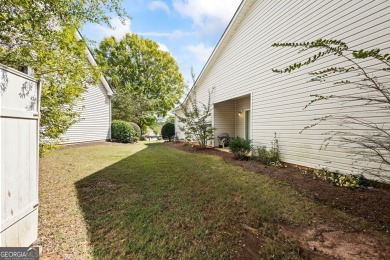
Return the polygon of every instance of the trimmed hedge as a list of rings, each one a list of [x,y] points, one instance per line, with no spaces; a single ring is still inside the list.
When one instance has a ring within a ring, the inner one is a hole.
[[[173,123],[167,123],[164,125],[163,126],[161,130],[161,134],[163,139],[168,138],[170,142],[171,140],[171,139],[175,134],[175,127]]]
[[[139,125],[133,122],[129,122],[129,123],[134,129],[138,136],[138,138],[141,138],[141,128],[138,126]]]
[[[235,158],[241,160],[245,158],[246,154],[247,154],[252,150],[251,141],[249,140],[244,139],[244,138],[237,137],[232,139],[229,142],[229,150],[233,153]]]
[[[113,120],[112,122],[111,129],[112,139],[115,141],[125,143],[133,142],[137,136],[137,134],[133,127],[133,126],[126,122],[121,120]]]

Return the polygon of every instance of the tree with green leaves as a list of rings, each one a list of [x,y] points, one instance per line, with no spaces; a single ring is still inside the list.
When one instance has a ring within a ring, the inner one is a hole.
[[[121,6],[122,0],[110,0],[106,1],[94,0],[75,0],[71,1],[65,0],[15,0],[13,1],[2,1],[0,8],[0,63],[6,64],[15,67],[26,66],[35,67],[39,65],[44,61],[38,53],[47,50],[60,49],[61,43],[69,43],[76,44],[76,39],[74,33],[69,34],[69,29],[74,30],[80,28],[87,22],[96,23],[103,23],[110,26],[109,19],[111,18],[105,14],[106,10],[116,13],[123,20],[128,16]],[[53,64],[52,70],[57,70]]]
[[[56,50],[39,52],[39,55],[43,55],[42,59],[46,58],[45,62],[38,64],[34,67],[34,75],[42,80],[43,84],[41,99],[41,117],[40,121],[41,127],[40,135],[41,153],[57,146],[62,140],[61,136],[68,130],[70,126],[79,121],[80,115],[83,108],[76,104],[82,100],[82,93],[86,90],[88,86],[94,85],[98,82],[100,75],[99,69],[88,64],[87,58],[85,52],[85,44],[77,42],[76,44],[66,44]],[[70,29],[68,33],[75,35],[76,31]]]
[[[175,120],[175,116],[171,114],[169,115],[168,115],[165,121],[165,123],[173,123],[174,125]]]
[[[123,91],[117,91],[117,94],[114,98],[112,104],[112,116],[114,120],[123,120],[129,122],[133,122],[137,124],[140,128],[142,136],[149,126],[153,125],[156,121],[156,117],[154,112],[153,101],[148,99],[144,96],[137,95],[136,93],[127,92]]]
[[[121,5],[121,0],[110,0],[106,1],[92,0],[27,0],[3,1],[0,7],[0,63],[17,69],[21,67],[30,67],[34,69],[34,76],[42,80],[43,84],[41,102],[41,151],[54,146],[61,141],[61,135],[73,124],[79,120],[80,109],[75,109],[75,104],[82,99],[82,94],[88,86],[97,82],[100,76],[99,69],[88,64],[86,53],[87,46],[85,41],[77,37],[77,29],[88,22],[109,24],[110,17],[106,15],[106,10],[112,11],[124,20],[127,16]]]
[[[312,42],[294,43],[274,43],[273,47],[280,47],[299,48],[301,53],[311,50],[315,50],[315,54],[308,57],[305,61],[297,62],[282,69],[272,69],[277,73],[289,73],[302,67],[311,65],[328,56],[337,56],[346,64],[338,67],[334,66],[323,68],[309,73],[312,77],[311,82],[334,82],[331,84],[339,86],[341,90],[355,90],[351,92],[338,92],[328,95],[313,94],[311,100],[305,108],[320,102],[340,102],[344,105],[348,104],[352,106],[367,107],[390,118],[390,86],[387,80],[390,70],[390,54],[383,54],[380,49],[364,50],[351,49],[344,41],[320,39]],[[374,118],[363,117],[346,112],[342,113],[327,114],[315,119],[315,123],[304,128],[304,130],[314,127],[324,122],[330,122],[343,126],[346,130],[326,132],[325,147],[333,140],[339,142],[341,146],[350,148],[351,153],[357,163],[362,161],[367,162],[366,174],[375,176],[385,181],[390,181],[389,173],[390,169],[390,132],[387,121],[378,123]]]
[[[97,62],[102,67],[109,82],[118,95],[113,101],[113,118],[132,121],[138,124],[140,127],[153,125],[157,118],[165,116],[178,102],[184,91],[184,80],[180,72],[177,64],[173,57],[167,52],[160,50],[157,43],[134,34],[126,34],[123,38],[118,41],[113,37],[105,38],[99,43],[99,48],[95,50]]]

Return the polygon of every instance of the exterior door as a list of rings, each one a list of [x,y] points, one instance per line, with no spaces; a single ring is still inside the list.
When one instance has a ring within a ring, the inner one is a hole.
[[[249,110],[245,110],[245,138],[246,140],[250,140],[251,138],[251,111]]]

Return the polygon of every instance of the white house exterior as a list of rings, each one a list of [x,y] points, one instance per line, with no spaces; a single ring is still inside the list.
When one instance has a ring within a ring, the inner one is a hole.
[[[351,93],[334,84],[308,82],[312,77],[307,72],[332,65],[342,66],[338,57],[333,57],[287,74],[279,74],[272,72],[273,68],[281,69],[295,62],[305,60],[306,54],[298,53],[298,49],[270,47],[275,42],[306,42],[321,39],[335,39],[344,41],[354,49],[368,49],[379,48],[386,53],[390,53],[390,2],[385,0],[371,1],[352,1],[310,0],[298,1],[244,0],[232,20],[195,83],[190,93],[196,93],[198,101],[206,103],[209,91],[214,89],[210,99],[213,106],[212,123],[217,128],[215,136],[225,132],[232,136],[238,136],[251,139],[254,147],[266,144],[269,148],[275,132],[280,146],[281,158],[284,162],[316,168],[325,167],[345,173],[357,173],[361,167],[356,168],[347,148],[342,148],[338,145],[331,145],[324,149],[320,149],[326,136],[324,132],[340,129],[340,125],[325,123],[299,133],[304,127],[313,124],[313,119],[327,114],[347,111],[362,118],[369,118],[386,125],[390,123],[388,113],[381,113],[367,106],[344,106],[340,104],[321,102],[303,109],[312,99],[311,94],[331,94],[340,91]],[[184,138],[176,120],[176,132],[179,137]],[[175,113],[182,113],[179,107]],[[216,138],[213,145],[219,145]]]
[[[83,100],[79,102],[77,108],[79,108],[81,112],[80,117],[80,121],[71,126],[63,136],[65,145],[66,144],[107,140],[111,138],[110,127],[111,129],[111,95],[108,95],[105,87],[104,87],[102,83],[97,86],[89,86],[86,91],[82,94]]]
[[[80,121],[71,126],[68,130],[62,137],[64,141],[64,144],[99,141],[111,139],[111,97],[113,96],[113,92],[106,80],[102,75],[99,84],[95,86],[88,86],[87,90],[82,95],[82,101],[78,102],[74,109],[80,109]],[[92,55],[89,50],[86,50],[87,57],[89,62],[92,66],[96,66],[96,63]]]

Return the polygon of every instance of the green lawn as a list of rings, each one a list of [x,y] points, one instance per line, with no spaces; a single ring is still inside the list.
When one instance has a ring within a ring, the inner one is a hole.
[[[293,228],[310,226],[335,219],[340,223],[348,223],[352,226],[362,225],[360,221],[338,211],[320,205],[302,196],[285,183],[229,165],[219,157],[187,153],[156,143],[142,143],[123,145],[102,145],[59,150],[41,159],[40,182],[40,238],[38,242],[47,254],[57,253],[62,257],[84,259],[88,258],[109,259],[120,258],[143,259],[201,259],[234,258],[242,255],[246,246],[248,229],[256,237],[259,244],[255,254],[259,253],[265,258],[299,258],[298,248],[288,239],[278,232],[278,223]]]

